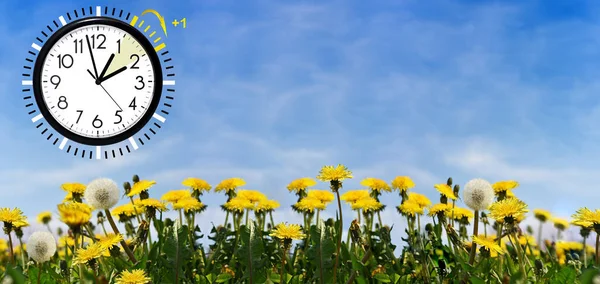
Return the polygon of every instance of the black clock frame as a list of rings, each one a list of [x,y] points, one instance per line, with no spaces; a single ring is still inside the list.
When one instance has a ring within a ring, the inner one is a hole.
[[[153,46],[143,33],[134,27],[120,20],[101,16],[85,18],[71,22],[58,30],[48,39],[41,49],[35,63],[33,73],[33,88],[35,100],[38,108],[47,122],[59,133],[68,139],[78,143],[90,146],[103,146],[115,144],[125,140],[133,136],[145,127],[157,109],[161,98],[163,85],[162,68],[158,55],[155,51]],[[154,71],[154,87],[152,100],[146,111],[140,119],[132,126],[123,132],[111,137],[100,137],[96,138],[79,135],[62,126],[53,116],[50,112],[47,105],[44,100],[42,88],[41,84],[42,80],[41,75],[44,63],[51,48],[64,36],[76,29],[90,25],[108,25],[122,30],[128,33],[137,40],[146,52]]]

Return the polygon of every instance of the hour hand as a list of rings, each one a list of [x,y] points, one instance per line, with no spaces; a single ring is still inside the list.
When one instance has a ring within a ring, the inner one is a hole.
[[[104,76],[100,78],[97,80],[97,84],[100,84],[105,81],[122,72],[126,70],[127,68],[128,67],[124,66],[106,76]]]

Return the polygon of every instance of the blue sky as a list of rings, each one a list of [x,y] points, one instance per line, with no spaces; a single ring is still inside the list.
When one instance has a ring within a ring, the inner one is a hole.
[[[592,1],[406,1],[118,1],[100,1],[87,4],[116,6],[137,13],[149,8],[157,9],[168,21],[186,16],[189,25],[186,30],[169,27],[168,45],[177,68],[177,95],[172,114],[157,139],[130,155],[113,161],[79,160],[58,150],[39,135],[27,116],[20,92],[20,72],[26,50],[41,28],[61,14],[81,6],[80,1],[7,1],[0,3],[0,39],[0,98],[5,109],[0,114],[1,150],[0,179],[0,207],[19,207],[32,216],[43,210],[54,210],[64,195],[59,186],[65,182],[88,182],[95,177],[109,177],[121,183],[135,174],[158,181],[150,193],[157,198],[169,189],[181,189],[180,181],[189,176],[201,177],[216,185],[223,178],[238,176],[247,180],[247,188],[261,190],[284,205],[277,218],[301,222],[301,218],[287,209],[295,200],[285,187],[293,178],[316,175],[322,165],[344,163],[354,172],[355,178],[344,183],[344,189],[357,189],[362,178],[377,177],[389,180],[398,175],[409,175],[416,181],[416,191],[438,200],[432,184],[444,182],[450,175],[460,185],[477,176],[492,181],[514,179],[522,184],[515,192],[533,208],[545,208],[567,218],[580,206],[597,207],[599,161],[600,77],[600,6]],[[218,206],[225,196],[210,194],[203,199],[210,207],[201,221],[206,231],[211,220],[222,222],[223,215]],[[398,227],[405,223],[393,209],[382,216]],[[384,199],[390,210],[401,201],[394,192]]]

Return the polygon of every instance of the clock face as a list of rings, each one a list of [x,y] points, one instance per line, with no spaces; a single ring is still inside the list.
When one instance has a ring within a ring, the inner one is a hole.
[[[152,116],[160,99],[160,93],[162,86],[162,74],[157,55],[148,40],[135,29],[124,23],[108,19],[98,19],[77,22],[60,30],[44,46],[36,63],[36,99],[42,112],[57,131],[74,141],[89,145],[108,145],[127,139],[141,129]]]

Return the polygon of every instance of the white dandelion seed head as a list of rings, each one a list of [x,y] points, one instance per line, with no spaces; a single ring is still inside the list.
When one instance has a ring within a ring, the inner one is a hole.
[[[42,263],[50,260],[51,257],[55,254],[56,250],[56,241],[54,237],[51,233],[42,231],[38,231],[31,234],[26,245],[28,256],[38,263]]]
[[[100,178],[94,180],[87,185],[84,195],[85,200],[95,209],[109,209],[116,205],[120,198],[120,194],[118,186],[113,180],[106,178]]]
[[[480,178],[476,178],[471,180],[465,184],[465,187],[463,191],[463,199],[466,205],[473,210],[477,210],[480,211],[488,209],[494,200],[494,191],[492,186],[489,182],[485,180]]]

